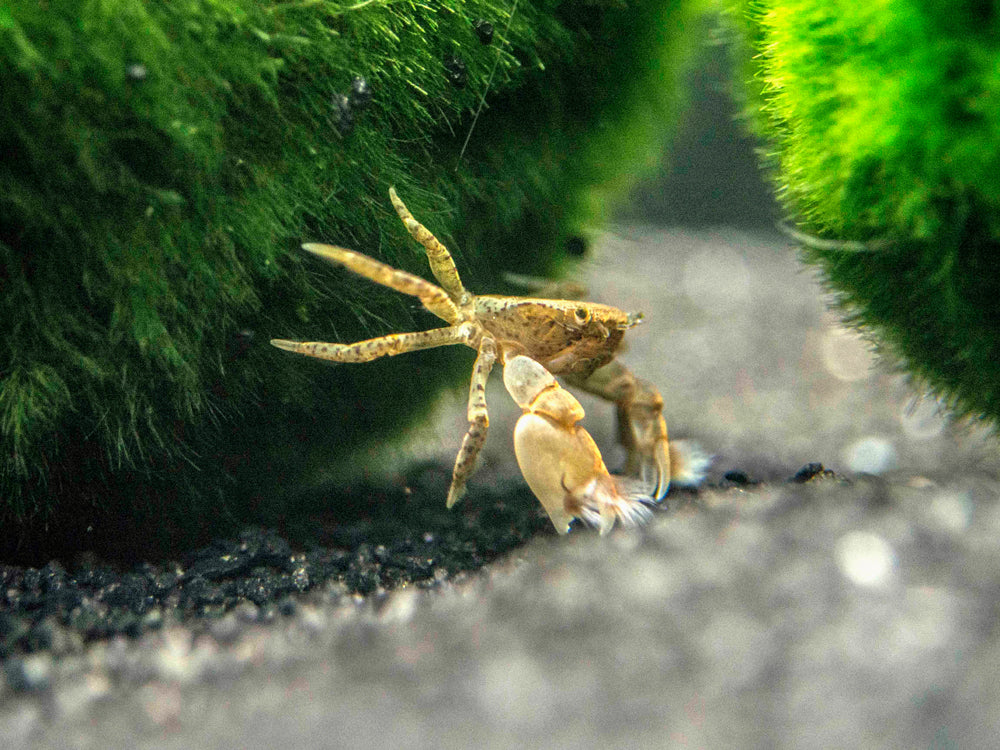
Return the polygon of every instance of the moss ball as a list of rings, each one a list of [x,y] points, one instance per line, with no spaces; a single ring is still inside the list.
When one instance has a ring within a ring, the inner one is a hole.
[[[997,423],[1000,416],[1000,274],[996,273],[1000,234],[1000,55],[1000,11],[994,3],[977,0],[878,0],[874,2],[802,0],[754,0],[728,3],[728,17],[740,34],[748,119],[762,137],[764,157],[788,216],[810,235],[843,243],[808,243],[803,257],[819,267],[850,321],[866,329],[884,352],[961,415]]]

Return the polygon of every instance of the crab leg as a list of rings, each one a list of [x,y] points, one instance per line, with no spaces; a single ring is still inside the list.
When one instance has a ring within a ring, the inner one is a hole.
[[[460,326],[452,326],[424,331],[393,334],[348,344],[320,342],[302,342],[279,339],[273,339],[269,342],[277,348],[317,358],[336,362],[353,363],[367,362],[385,356],[394,356],[416,350],[468,343],[468,326],[464,324]]]
[[[492,338],[484,337],[480,344],[471,379],[467,416],[470,424],[455,462],[452,481],[447,496],[446,507],[451,508],[464,494],[466,482],[474,471],[476,459],[486,439],[489,422],[485,392],[487,380],[497,357],[496,344]]]
[[[393,186],[389,188],[390,198],[395,209],[410,235],[425,248],[432,272],[453,302],[460,305],[468,301],[469,295],[461,281],[453,259],[446,247],[425,227],[414,218],[396,192]]]
[[[426,309],[447,322],[453,323],[458,320],[459,314],[455,305],[444,290],[420,277],[395,268],[362,254],[339,247],[318,243],[306,243],[301,247],[312,254],[345,267],[351,271],[374,282],[419,299]]]
[[[651,470],[655,475],[649,478],[655,483],[654,498],[658,500],[666,494],[671,478],[671,459],[667,428],[662,414],[663,400],[658,390],[649,382],[638,378],[627,368],[614,360],[596,371],[585,380],[566,376],[567,381],[595,395],[617,404],[619,440],[628,452],[627,473],[646,478]]]

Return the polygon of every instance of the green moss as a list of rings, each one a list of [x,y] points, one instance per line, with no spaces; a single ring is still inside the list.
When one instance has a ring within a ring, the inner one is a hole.
[[[840,239],[877,240],[871,252],[807,250],[806,259],[820,266],[852,321],[871,330],[887,352],[962,415],[998,420],[1000,410],[1000,279],[995,272],[1000,227],[1000,110],[994,105],[1000,95],[1000,15],[993,3],[973,1],[901,0],[819,2],[812,0],[730,2],[731,17],[743,27],[743,40],[757,53],[750,65],[748,109],[766,144],[766,156],[788,213],[811,234]]]
[[[0,149],[0,327],[0,425],[3,443],[0,519],[26,519],[61,505],[62,513],[110,507],[181,517],[195,509],[259,501],[277,484],[292,485],[321,459],[398,428],[444,383],[459,381],[460,352],[432,352],[374,367],[325,367],[268,348],[270,336],[349,340],[432,324],[409,300],[320,265],[297,250],[303,240],[335,241],[426,276],[426,263],[389,206],[386,189],[394,183],[413,212],[452,247],[470,288],[489,292],[503,268],[543,270],[559,260],[565,239],[587,231],[658,155],[658,144],[675,115],[676,91],[695,1],[521,3],[507,27],[510,4],[479,0],[458,2],[258,3],[247,0],[54,2],[0,7]],[[363,75],[374,94],[369,108],[349,107],[353,128],[336,102]],[[459,150],[495,64],[486,105],[463,159]],[[498,30],[492,46],[481,45],[471,25],[483,17]],[[467,85],[457,88],[447,71],[454,57],[464,62]]]

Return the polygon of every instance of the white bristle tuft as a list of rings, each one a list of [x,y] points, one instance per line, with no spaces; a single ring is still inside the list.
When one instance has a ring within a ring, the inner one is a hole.
[[[704,481],[708,468],[712,460],[712,456],[703,450],[698,443],[686,440],[670,441],[671,463],[671,484],[683,486],[694,486]]]
[[[656,502],[651,495],[648,483],[627,478],[606,476],[604,481],[595,481],[590,484],[582,497],[578,497],[578,516],[588,525],[598,529],[601,535],[608,533],[618,521],[624,528],[633,528],[647,523],[652,518],[652,512],[649,506]]]

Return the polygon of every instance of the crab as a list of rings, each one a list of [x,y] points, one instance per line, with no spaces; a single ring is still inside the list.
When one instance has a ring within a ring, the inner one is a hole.
[[[418,350],[451,345],[465,345],[477,351],[468,398],[468,429],[456,458],[445,505],[450,509],[462,497],[489,428],[485,386],[495,362],[505,366],[504,384],[523,412],[515,428],[515,452],[523,475],[559,533],[566,533],[574,517],[596,526],[604,533],[618,521],[627,526],[645,521],[649,514],[648,505],[663,499],[671,482],[697,483],[706,460],[695,447],[681,442],[671,443],[662,413],[663,399],[654,385],[633,375],[615,356],[625,332],[641,321],[641,314],[630,314],[609,305],[573,300],[473,294],[464,288],[450,252],[429,230],[416,220],[391,186],[390,201],[411,236],[425,249],[432,272],[440,286],[362,254],[339,247],[317,243],[304,243],[303,249],[381,285],[415,297],[429,311],[448,325],[424,331],[396,333],[353,343],[306,342],[272,338],[270,343],[279,349],[340,363],[358,363]],[[579,423],[585,414],[582,406],[554,377],[616,404],[621,444],[627,449],[626,477],[610,476],[595,442]]]

